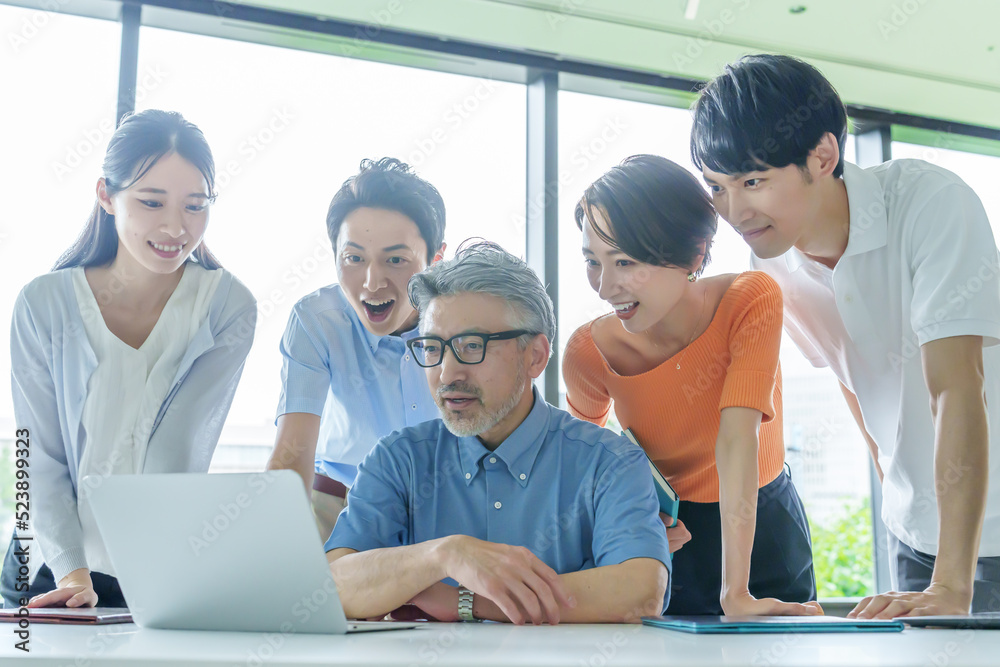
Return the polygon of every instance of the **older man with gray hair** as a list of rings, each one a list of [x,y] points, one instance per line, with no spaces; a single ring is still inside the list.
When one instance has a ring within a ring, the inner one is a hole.
[[[668,544],[644,453],[625,439],[547,404],[532,384],[548,363],[556,327],[552,304],[537,276],[525,263],[490,242],[463,247],[452,260],[439,262],[409,281],[409,297],[419,313],[419,335],[408,342],[414,361],[424,368],[442,418],[398,431],[381,439],[361,465],[345,511],[325,547],[346,615],[356,618],[378,617],[410,604],[429,618],[445,621],[486,619],[516,623],[637,622],[642,615],[661,614],[668,600],[670,563]]]

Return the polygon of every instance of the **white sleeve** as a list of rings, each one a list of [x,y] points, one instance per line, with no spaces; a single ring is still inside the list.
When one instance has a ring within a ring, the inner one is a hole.
[[[70,471],[63,430],[69,427],[61,410],[54,370],[50,365],[52,346],[62,343],[39,331],[29,303],[22,291],[15,304],[11,328],[11,379],[16,429],[27,429],[29,442],[30,527],[56,582],[74,570],[87,567],[81,526],[78,513],[76,491]]]
[[[967,335],[983,336],[986,346],[1000,343],[1000,259],[985,209],[975,192],[965,184],[957,181],[948,183],[929,196],[923,206],[910,217],[906,248],[913,287],[910,322],[920,345],[943,338]]]

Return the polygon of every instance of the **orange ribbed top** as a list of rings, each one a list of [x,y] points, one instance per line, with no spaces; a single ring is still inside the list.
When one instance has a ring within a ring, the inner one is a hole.
[[[759,433],[758,466],[760,487],[776,479],[784,466],[779,355],[782,321],[782,297],[778,284],[763,272],[744,272],[728,287],[708,328],[686,348],[658,366],[640,375],[622,376],[612,370],[594,342],[591,333],[592,320],[575,331],[568,343],[563,364],[569,410],[576,416],[603,426],[608,420],[612,403],[621,428],[629,428],[683,500],[698,502],[719,502],[719,483],[714,451],[723,407],[748,407],[764,413]]]

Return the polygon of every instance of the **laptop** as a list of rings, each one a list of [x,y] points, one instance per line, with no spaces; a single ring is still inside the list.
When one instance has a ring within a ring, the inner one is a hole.
[[[336,589],[300,476],[291,470],[246,474],[163,474],[119,475],[85,480],[94,516],[132,617],[140,627],[163,629],[343,634],[350,632],[410,629],[418,624],[390,622],[347,622]]]
[[[980,612],[967,615],[948,615],[905,617],[900,620],[912,627],[935,627],[957,629],[987,629],[1000,630],[1000,612]]]
[[[746,634],[769,633],[830,633],[853,632],[899,632],[904,629],[903,622],[896,620],[860,620],[826,616],[642,616],[642,623],[649,626],[698,634]]]

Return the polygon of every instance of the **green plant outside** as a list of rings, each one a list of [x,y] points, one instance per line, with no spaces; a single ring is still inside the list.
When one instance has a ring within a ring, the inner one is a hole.
[[[873,566],[873,544],[870,499],[865,499],[846,501],[839,512],[821,524],[810,520],[818,598],[853,597],[863,597],[872,594],[874,581]]]

